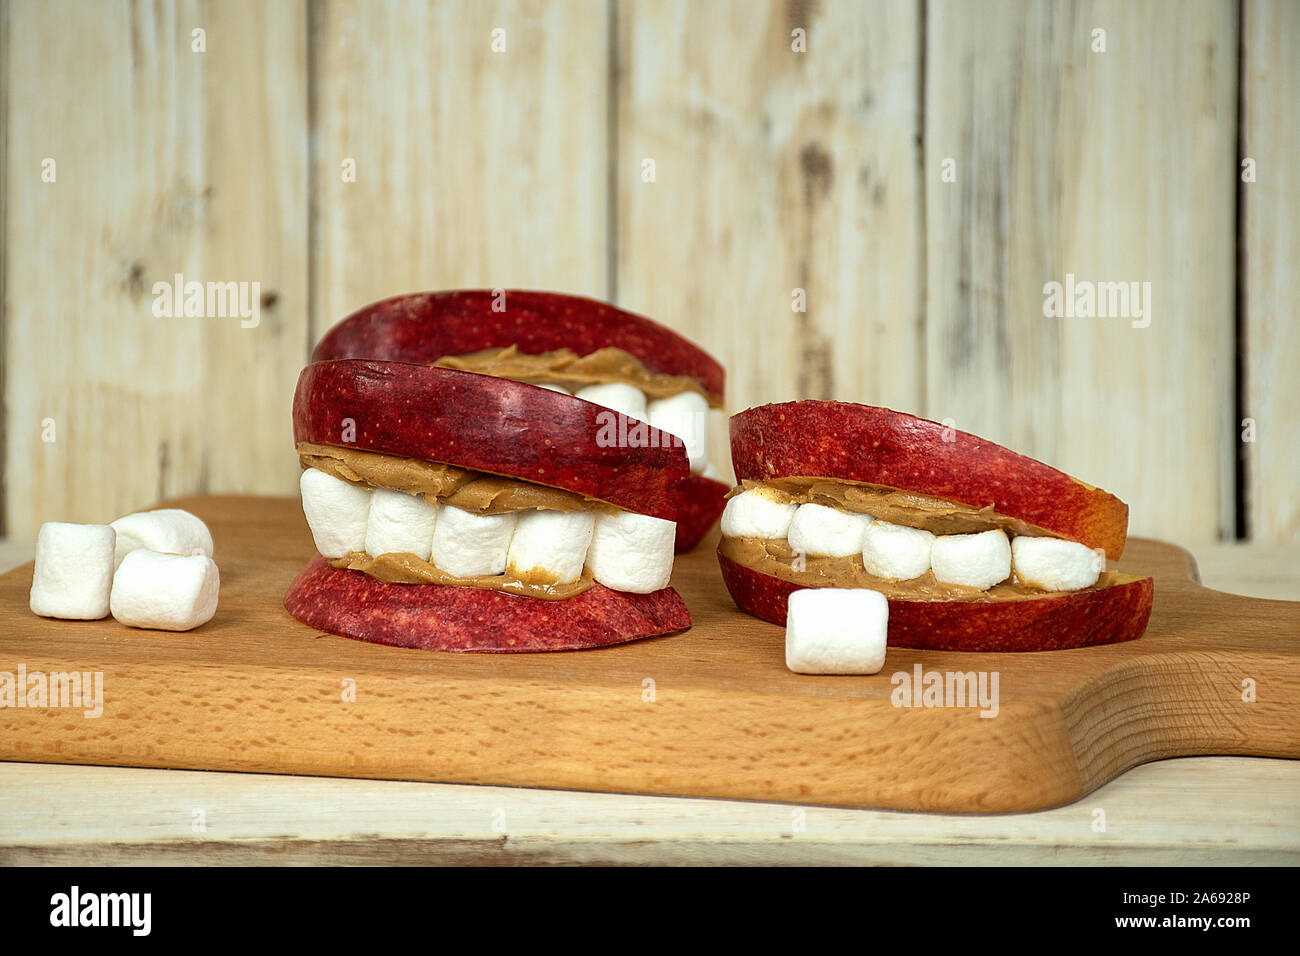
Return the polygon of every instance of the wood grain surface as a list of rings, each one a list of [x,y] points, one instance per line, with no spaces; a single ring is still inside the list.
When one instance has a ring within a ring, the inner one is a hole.
[[[924,400],[923,378],[918,5],[910,3],[789,4],[773,0],[697,3],[648,0],[618,6],[616,193],[618,197],[616,287],[619,304],[666,322],[722,358],[728,373],[728,406],[734,411],[769,402],[808,398],[838,398],[916,410]],[[725,428],[712,435],[714,461],[730,461]],[[806,53],[793,50],[792,30],[806,30]],[[645,180],[648,162],[654,163],[654,181]]]
[[[201,255],[204,280],[259,282],[259,325],[253,329],[222,319],[199,320],[204,334],[198,363],[203,399],[198,412],[203,444],[197,491],[290,493],[295,489],[301,470],[282,451],[292,440],[291,422],[277,411],[289,408],[309,333],[308,240],[309,169],[306,0],[223,0],[202,10],[211,57],[204,61],[205,209]]]
[[[1300,138],[1296,120],[1300,93],[1300,5],[1286,0],[1251,0],[1243,4],[1242,158],[1254,161],[1254,181],[1241,184],[1242,313],[1246,388],[1243,415],[1254,420],[1254,440],[1246,443],[1246,504],[1249,535],[1260,540],[1293,541],[1300,539],[1300,498],[1294,493],[1300,468],[1300,379],[1294,372],[1300,352],[1300,322],[1296,322],[1300,291]]]
[[[372,301],[407,292],[457,288],[539,288],[601,297],[606,294],[607,250],[608,6],[583,0],[373,4],[348,0],[325,0],[312,6],[314,160],[313,173],[313,341],[338,320]],[[344,181],[342,163],[355,160],[355,181]]]
[[[1030,813],[961,815],[498,787],[0,762],[0,865],[517,865],[948,865],[1126,866],[1293,865],[1300,863],[1300,761],[1241,757],[1190,757],[1138,766],[1071,805]]]
[[[8,534],[30,537],[45,520],[98,521],[137,509],[162,496],[205,489],[291,491],[296,463],[282,452],[291,438],[287,411],[306,340],[306,182],[305,5],[298,1],[87,5],[63,1],[7,4],[10,37],[7,78],[9,103],[6,242],[6,477]],[[239,318],[154,316],[154,282],[171,283],[178,272],[188,281],[259,282],[264,300],[260,325],[241,329]],[[54,160],[54,182],[42,181],[43,160]],[[195,28],[206,30],[203,52],[193,50]]]
[[[0,577],[0,611],[12,625],[0,639],[0,660],[33,672],[102,671],[104,714],[90,719],[74,708],[0,709],[0,757],[12,760],[372,777],[969,812],[1035,809],[1069,803],[1137,763],[1186,753],[1300,756],[1300,650],[1295,643],[1300,605],[1228,596],[1197,586],[1188,554],[1157,542],[1133,541],[1121,566],[1156,574],[1156,602],[1148,634],[1137,642],[1078,651],[1022,655],[949,654],[892,649],[881,675],[809,679],[784,668],[782,629],[747,618],[729,602],[707,547],[679,560],[674,581],[692,611],[696,626],[684,634],[597,651],[558,655],[447,655],[387,648],[320,634],[289,618],[279,605],[284,589],[311,553],[310,535],[292,500],[211,497],[179,500],[211,525],[223,574],[222,606],[211,623],[187,635],[132,630],[113,623],[38,620],[25,611],[30,565]],[[902,708],[891,705],[891,676],[920,664],[925,671],[998,671],[999,714],[986,720],[973,708]],[[1255,701],[1243,701],[1243,680],[1255,687]]]
[[[926,413],[1055,465],[1132,503],[1130,532],[1165,537],[1234,534],[1234,198],[1226,183],[1236,139],[1236,9],[1226,3],[970,3],[937,1],[928,4],[926,106],[928,349]],[[1076,280],[1150,283],[1150,309],[1145,317],[1044,317],[1045,283]],[[1092,51],[1093,29],[1105,29],[1106,52]],[[942,183],[942,163],[951,158],[957,181]],[[1176,493],[1153,492],[1178,475]]]

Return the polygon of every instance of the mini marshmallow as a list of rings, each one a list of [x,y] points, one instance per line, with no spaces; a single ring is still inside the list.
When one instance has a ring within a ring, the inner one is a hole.
[[[185,631],[198,627],[211,619],[217,608],[219,592],[219,573],[216,563],[206,555],[171,555],[143,549],[136,549],[128,553],[114,576],[111,594],[111,610],[116,621],[129,626],[156,630]]]
[[[1010,575],[1011,549],[1007,535],[999,528],[979,533],[944,535],[935,538],[931,551],[931,564],[937,581],[977,588],[984,590],[1006,579]]]
[[[728,537],[785,538],[799,506],[792,503],[782,503],[760,489],[744,491],[728,500],[721,518],[721,532]]]
[[[519,513],[517,524],[509,546],[506,569],[515,578],[542,577],[559,584],[575,582],[581,575],[594,531],[595,513],[581,511],[536,510]]]
[[[370,489],[356,486],[317,469],[306,469],[300,479],[303,510],[310,527],[318,553],[327,558],[345,557],[349,552],[365,551],[371,494]]]
[[[1104,566],[1104,558],[1081,543],[1047,537],[1016,536],[1011,543],[1015,572],[1019,581],[1029,586],[1054,591],[1069,591],[1090,587],[1095,584]]]
[[[537,381],[528,383],[533,385],[567,395],[572,395],[573,393],[561,386],[550,383]]]
[[[787,536],[791,549],[813,556],[843,557],[861,553],[864,533],[871,520],[870,516],[843,512],[823,505],[809,503],[799,506],[789,527]]]
[[[376,488],[371,495],[364,545],[365,552],[374,557],[389,553],[411,553],[425,561],[429,560],[437,513],[437,509],[419,496],[391,489]]]
[[[35,557],[34,575],[29,597],[29,608],[37,615],[62,619],[93,620],[105,617],[109,612],[109,601],[114,569],[115,531],[110,525],[88,525],[59,522],[45,522],[39,529]]]
[[[698,392],[687,390],[666,398],[650,401],[647,407],[647,420],[651,426],[681,438],[686,448],[692,473],[701,474],[707,466],[709,421],[709,406],[707,400]]]
[[[605,407],[621,413],[631,418],[645,421],[647,417],[647,399],[644,393],[632,386],[622,383],[603,383],[583,387],[574,393],[576,397]]]
[[[701,477],[717,481],[722,481],[721,475],[712,463],[708,463],[701,473]]]
[[[461,577],[501,575],[506,568],[507,556],[517,521],[517,513],[495,514],[477,514],[444,504],[439,510],[431,547],[431,561],[438,568],[450,574]]]
[[[627,512],[612,514],[600,513],[596,517],[593,535],[587,555],[587,565],[597,582],[612,589],[632,593],[650,593],[668,586],[673,565],[676,525],[673,521]]]
[[[936,537],[929,531],[876,520],[871,522],[865,531],[862,548],[862,558],[864,569],[869,573],[878,577],[894,580],[909,580],[920,576],[930,570],[932,546]]]
[[[115,566],[119,566],[128,552],[140,548],[171,554],[186,555],[201,554],[211,557],[213,553],[213,540],[209,530],[202,520],[189,512],[179,509],[160,509],[126,515],[110,523],[116,533]]]
[[[885,661],[889,610],[887,600],[881,592],[865,589],[843,589],[828,587],[796,590],[789,595],[786,626],[786,665],[792,671],[803,674],[874,674],[880,671]]]

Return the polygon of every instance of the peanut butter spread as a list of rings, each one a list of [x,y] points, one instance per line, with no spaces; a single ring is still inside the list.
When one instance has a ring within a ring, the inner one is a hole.
[[[441,358],[433,365],[526,382],[543,382],[561,386],[572,391],[588,385],[616,382],[634,386],[652,398],[664,398],[689,390],[695,391],[708,399],[712,407],[721,408],[721,402],[708,394],[694,378],[650,371],[639,359],[622,349],[608,346],[581,357],[567,348],[532,354],[520,353],[514,345]]]
[[[568,511],[589,510],[616,513],[621,509],[607,503],[576,493],[539,484],[425,460],[406,458],[339,446],[299,443],[297,448],[302,468],[315,468],[357,486],[387,488],[420,495],[430,504],[441,503],[479,514],[497,514],[536,509]]]
[[[733,562],[763,574],[806,587],[870,588],[895,599],[961,601],[975,602],[1031,599],[1076,592],[1054,592],[1033,588],[1020,583],[1013,577],[986,590],[936,581],[932,571],[912,580],[898,581],[876,577],[865,570],[859,555],[843,557],[802,557],[797,566],[795,552],[784,539],[728,538],[723,537],[720,552]],[[1134,580],[1138,577],[1105,570],[1093,586],[1082,590],[1094,590]]]
[[[361,571],[385,583],[454,585],[496,590],[528,597],[550,600],[563,600],[577,595],[589,589],[595,583],[588,569],[584,568],[582,575],[578,580],[562,584],[556,583],[555,577],[538,567],[524,573],[487,576],[458,577],[443,571],[412,553],[389,553],[375,557],[361,552],[352,552],[347,557],[333,559],[329,562],[332,567]]]
[[[1061,537],[1054,533],[1015,518],[996,513],[991,505],[977,508],[936,497],[866,483],[807,477],[788,477],[761,482],[746,480],[727,497],[749,490],[763,490],[774,499],[796,504],[815,503],[845,511],[868,514],[881,521],[927,530],[935,534],[965,534],[1000,528],[1010,535]]]
[[[479,514],[499,514],[531,509],[619,511],[615,506],[573,492],[427,460],[413,459],[344,447],[299,442],[297,448],[302,468],[315,468],[355,485],[370,488],[387,488],[419,495],[430,504],[442,503]],[[452,575],[411,553],[391,553],[375,556],[353,551],[346,557],[329,560],[331,567],[361,571],[385,583],[427,583],[482,588],[549,600],[563,600],[588,590],[595,582],[586,568],[578,580],[560,584],[553,575],[540,567],[506,575],[462,577]]]

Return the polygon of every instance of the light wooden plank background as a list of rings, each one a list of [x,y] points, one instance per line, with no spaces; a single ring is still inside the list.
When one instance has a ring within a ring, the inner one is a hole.
[[[542,287],[613,299],[694,337],[728,366],[730,409],[781,399],[824,396],[891,405],[984,433],[1114,491],[1132,504],[1132,530],[1186,543],[1236,535],[1239,514],[1256,540],[1293,541],[1300,529],[1297,356],[1300,78],[1300,13],[1285,0],[1159,0],[1150,3],[911,0],[830,3],[658,0],[134,2],[7,0],[3,15],[3,532],[28,539],[43,520],[105,521],[160,497],[195,491],[292,491],[288,403],[296,372],[323,330],[357,306],[400,291],[467,286]],[[192,280],[261,282],[262,322],[153,317],[151,286],[179,272]],[[1151,282],[1150,327],[1115,318],[1044,319],[1043,283],[1078,279]],[[1257,441],[1241,445],[1240,417],[1255,419]],[[1241,156],[1256,159],[1257,181],[1240,182]],[[41,181],[44,158],[57,161],[57,183]],[[205,30],[206,51],[192,51],[193,30]]]
[[[608,7],[586,0],[508,2],[380,3],[348,1],[312,4],[314,138],[313,342],[339,319],[368,302],[404,292],[457,287],[549,288],[606,297],[607,245]],[[356,161],[356,182],[344,182],[342,162]],[[493,52],[493,30],[503,30],[504,51]]]
[[[926,132],[927,194],[927,412],[1061,467],[1130,501],[1132,529],[1199,539],[1235,531],[1233,419],[1236,82],[1235,6],[1215,2],[971,3],[934,0],[928,7]],[[1044,318],[1044,283],[1078,280],[1151,282],[1150,326],[1142,329],[1126,318]],[[945,158],[955,160],[956,183],[939,181]],[[1105,29],[1106,52],[1092,52],[1092,29]]]
[[[1245,443],[1249,532],[1259,540],[1300,539],[1300,438],[1300,274],[1300,77],[1300,5],[1290,0],[1256,0],[1243,6],[1242,153],[1255,162],[1255,181],[1241,186],[1244,348],[1246,392],[1244,415],[1254,419],[1256,441]]]
[[[5,507],[8,532],[27,538],[46,520],[104,521],[188,489],[291,487],[295,474],[288,409],[307,338],[307,161],[305,3],[297,0],[95,5],[61,0],[10,3],[5,81],[8,98],[5,261]],[[259,326],[243,330],[238,318],[155,318],[151,288],[178,273],[191,280],[260,282],[263,301]],[[42,161],[54,159],[56,182],[42,182]],[[205,30],[206,52],[191,49],[194,29]]]
[[[920,200],[918,4],[828,4],[822,13],[780,2],[702,3],[649,1],[619,7],[617,59],[617,292],[620,303],[684,330],[725,362],[732,408],[796,398],[846,398],[916,410],[923,402]],[[715,461],[729,461],[726,433],[719,428],[711,448]],[[792,50],[794,29],[807,30],[807,53]],[[804,291],[806,311],[796,311],[798,290]],[[647,161],[654,162],[654,181],[646,182]]]

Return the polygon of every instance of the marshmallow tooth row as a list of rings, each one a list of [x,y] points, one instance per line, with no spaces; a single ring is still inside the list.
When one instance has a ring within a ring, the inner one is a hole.
[[[681,439],[686,448],[692,473],[712,478],[711,467],[707,459],[710,409],[707,400],[699,392],[688,390],[660,399],[649,399],[645,393],[633,386],[619,382],[588,385],[573,392],[552,383],[535,382],[535,384],[553,391],[565,393],[621,413],[631,418],[646,422],[653,427]]]
[[[319,553],[328,559],[341,558],[358,551],[375,558],[388,553],[409,553],[456,577],[507,575],[526,582],[564,584],[579,580],[585,566],[597,582],[612,589],[634,593],[650,593],[668,586],[674,554],[675,522],[628,512],[612,514],[583,511],[534,510],[501,514],[478,514],[444,504],[432,505],[419,496],[391,489],[358,487],[317,469],[305,469],[300,481],[303,509]]]
[[[89,525],[47,521],[38,533],[33,581],[28,606],[37,615],[62,619],[97,620],[110,614],[121,623],[138,628],[182,631],[197,627],[214,617],[219,597],[219,572],[212,558],[213,544],[210,532],[198,517],[176,508],[128,515],[108,525]]]
[[[901,581],[914,579],[931,570],[940,582],[986,590],[1010,577],[1014,568],[1017,580],[1026,586],[1053,591],[1077,590],[1095,585],[1105,564],[1098,554],[1080,543],[1047,537],[1017,536],[1010,540],[1001,528],[966,534],[935,535],[929,531],[891,523],[813,503],[793,504],[761,489],[749,489],[729,499],[720,521],[723,536],[787,540],[792,549],[810,556],[841,557],[861,555],[864,570],[876,577]]]

